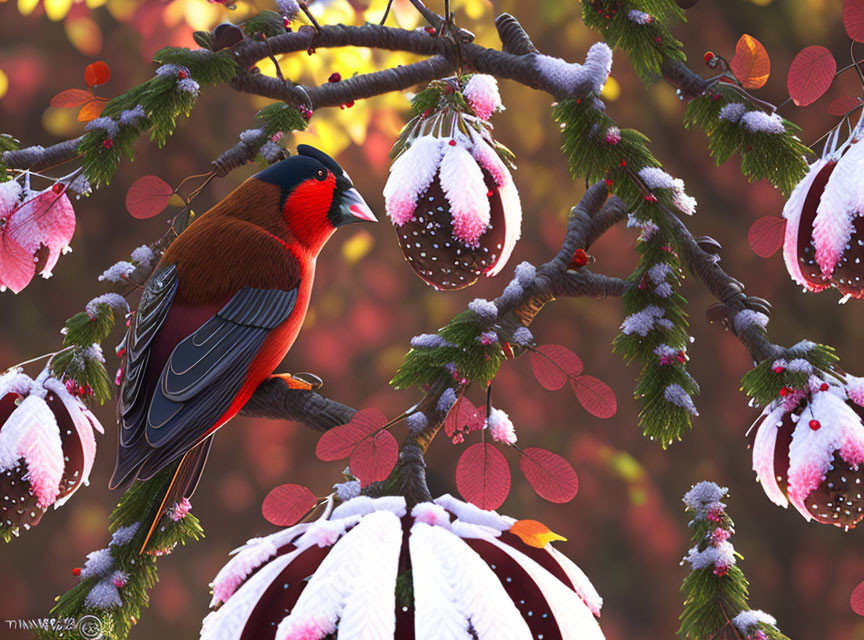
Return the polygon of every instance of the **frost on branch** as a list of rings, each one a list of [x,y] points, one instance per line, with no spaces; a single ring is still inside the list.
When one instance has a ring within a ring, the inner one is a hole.
[[[228,640],[274,634],[278,640],[321,640],[331,634],[349,637],[393,638],[408,634],[420,640],[431,640],[445,637],[474,637],[480,640],[527,640],[545,635],[600,640],[604,637],[596,621],[603,601],[582,571],[551,545],[530,546],[510,530],[517,520],[479,509],[446,495],[432,502],[418,503],[409,514],[403,497],[372,498],[362,497],[349,500],[314,522],[295,525],[270,536],[251,540],[238,550],[213,581],[213,606],[220,606],[203,620],[201,640]]]
[[[569,63],[561,59],[544,55],[535,55],[534,62],[536,71],[543,77],[564,88],[568,96],[580,91],[590,90],[596,94],[600,94],[611,72],[612,62],[612,50],[604,42],[596,42],[589,50],[584,64]]]
[[[35,381],[18,370],[13,370],[0,377],[0,495],[0,535],[7,541],[22,528],[28,529],[38,523],[49,506],[63,504],[81,485],[88,483],[96,452],[94,429],[102,433],[102,427],[77,396],[72,394],[65,384],[50,376],[46,369]]]

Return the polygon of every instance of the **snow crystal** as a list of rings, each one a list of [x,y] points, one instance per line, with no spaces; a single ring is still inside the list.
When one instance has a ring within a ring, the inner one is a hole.
[[[864,406],[864,378],[853,376],[848,376],[846,390],[849,398],[855,403],[860,406]]]
[[[400,496],[388,496],[377,498],[373,498],[366,496],[359,496],[336,507],[331,516],[333,520],[348,518],[354,516],[364,516],[377,511],[389,511],[401,518],[406,514],[406,503],[404,498]]]
[[[759,610],[745,610],[738,614],[732,621],[741,633],[747,634],[749,628],[760,623],[772,626],[776,626],[776,619],[766,612]]]
[[[745,104],[741,103],[730,103],[722,106],[719,116],[720,119],[727,120],[733,123],[737,123],[746,112],[747,108]]]
[[[696,211],[697,201],[694,197],[690,196],[682,189],[675,189],[673,193],[673,204],[677,209],[686,215],[694,215]]]
[[[239,139],[245,144],[251,146],[255,146],[264,135],[264,131],[259,128],[257,129],[249,129],[245,130],[239,134]]]
[[[436,408],[439,413],[446,414],[455,403],[457,399],[455,390],[451,387],[447,387],[438,400]]]
[[[172,64],[164,64],[156,69],[155,74],[160,77],[176,76],[180,70],[179,66]]]
[[[427,348],[454,347],[455,345],[437,334],[420,334],[420,335],[413,337],[410,342],[411,348]]]
[[[707,512],[709,507],[717,505],[726,506],[720,501],[725,497],[728,492],[728,488],[722,488],[714,482],[703,481],[692,486],[690,490],[684,496],[683,501],[687,507],[699,516]]]
[[[135,266],[131,263],[127,261],[119,261],[103,272],[98,279],[100,282],[105,281],[117,283],[117,282],[121,282],[135,271]]]
[[[641,220],[631,213],[628,215],[627,228],[639,228],[641,231],[639,238],[640,241],[644,242],[650,239],[651,237],[659,228],[653,221],[647,220]]]
[[[482,333],[477,337],[477,341],[483,345],[487,345],[496,344],[498,341],[498,337],[496,331],[487,331]]]
[[[676,406],[683,408],[693,415],[698,415],[696,408],[690,395],[678,384],[669,384],[664,391],[664,397],[666,401]]]
[[[769,320],[768,316],[760,312],[749,309],[744,309],[737,313],[734,319],[735,331],[740,332],[746,330],[753,326],[757,326],[764,329],[766,327]]]
[[[108,576],[96,584],[87,595],[84,602],[85,607],[103,610],[120,607],[122,603],[118,589],[113,583],[111,576]]]
[[[132,251],[131,256],[132,260],[143,267],[148,267],[156,260],[157,256],[148,245],[142,245]]]
[[[646,167],[640,170],[638,174],[645,184],[649,189],[662,188],[674,188],[676,185],[674,178],[659,167]]]
[[[122,111],[118,121],[120,125],[127,126],[136,125],[140,119],[144,118],[146,114],[141,104],[137,104],[134,109]]]
[[[649,333],[663,316],[665,312],[662,308],[654,305],[650,305],[640,311],[628,316],[620,326],[620,330],[627,335],[635,334],[644,337]]]
[[[439,505],[454,515],[460,520],[465,523],[474,524],[491,528],[500,531],[505,531],[510,529],[515,519],[505,516],[503,516],[492,510],[484,510],[472,504],[461,501],[448,494],[444,494],[434,500],[435,504]]]
[[[275,0],[280,13],[290,21],[294,19],[300,12],[300,7],[297,0]]]
[[[524,261],[515,267],[515,278],[522,287],[530,286],[536,277],[536,267],[529,262]]]
[[[791,347],[788,351],[794,354],[804,354],[808,352],[817,346],[814,342],[805,339],[805,340],[800,341]]]
[[[633,9],[628,14],[628,19],[632,22],[641,25],[649,24],[653,21],[653,17],[649,13],[642,11]]]
[[[136,522],[131,525],[117,529],[112,536],[112,539],[109,545],[115,545],[124,546],[130,542],[136,534],[141,523]]]
[[[497,82],[494,76],[483,74],[473,74],[462,92],[475,114],[486,121],[495,111],[504,110],[498,88]]]
[[[667,298],[672,295],[673,291],[671,284],[667,283],[663,283],[657,286],[654,291],[657,295],[663,298]]]
[[[450,523],[450,517],[447,511],[439,505],[432,502],[420,502],[413,507],[411,515],[417,523],[418,522],[434,526],[442,526],[447,527]]]
[[[730,567],[736,563],[735,551],[733,546],[729,541],[724,541],[716,546],[707,546],[703,551],[699,551],[697,546],[690,549],[685,561],[690,563],[693,570],[696,570],[709,567]]]
[[[409,429],[413,434],[421,431],[427,426],[428,422],[426,415],[422,412],[417,412],[410,415],[406,418],[406,422]]]
[[[86,195],[92,193],[92,186],[86,177],[83,172],[80,173],[69,183],[68,188],[72,191],[80,195]]]
[[[487,189],[481,168],[470,152],[457,139],[453,145],[447,145],[440,165],[439,181],[450,205],[451,220],[453,237],[469,247],[476,247],[479,243],[479,239],[486,231],[490,221],[490,203]]]
[[[790,372],[803,373],[810,374],[813,370],[812,365],[806,360],[802,358],[798,358],[793,360],[788,363],[787,367]]]
[[[113,119],[106,117],[99,117],[92,120],[86,125],[85,130],[90,131],[97,129],[101,129],[105,131],[109,138],[114,138],[119,132],[119,126]]]
[[[517,439],[514,426],[508,415],[503,411],[493,407],[486,424],[492,437],[495,441],[510,444],[514,444]]]
[[[652,283],[658,285],[666,281],[667,278],[671,272],[671,269],[669,265],[665,263],[657,263],[650,268],[647,273]]]
[[[478,315],[482,319],[487,322],[491,322],[496,319],[498,310],[494,303],[482,298],[476,298],[468,305],[469,309]]]
[[[753,133],[782,134],[786,131],[781,117],[777,113],[768,114],[762,111],[750,111],[741,116],[740,124]]]
[[[179,91],[192,94],[193,96],[197,96],[200,89],[200,85],[193,79],[188,77],[182,79],[178,82],[177,87]]]
[[[524,294],[524,290],[517,280],[514,277],[507,286],[500,297],[500,303],[505,306],[513,305],[517,303]]]
[[[337,497],[343,502],[357,498],[360,494],[361,488],[361,484],[359,480],[349,480],[342,483],[338,483],[332,486],[336,492]]]
[[[89,301],[85,307],[85,311],[90,318],[95,318],[98,314],[98,307],[103,304],[107,304],[113,310],[121,309],[125,312],[129,311],[129,305],[125,298],[121,295],[116,293],[106,293],[95,298]]]
[[[281,146],[270,140],[269,140],[260,147],[259,152],[260,156],[267,162],[271,164],[281,159],[283,150]]]
[[[20,184],[17,180],[10,180],[0,183],[0,215],[6,214],[16,207],[17,207],[20,201],[22,193],[22,188]]]
[[[513,341],[517,344],[524,347],[531,345],[533,342],[533,336],[530,330],[526,327],[519,327],[514,331],[513,336]]]
[[[84,567],[80,573],[80,578],[83,579],[102,576],[112,571],[114,566],[114,559],[109,548],[105,548],[89,553]]]
[[[104,356],[101,345],[96,342],[88,347],[84,352],[84,358],[88,360],[92,360],[104,363]]]
[[[391,165],[389,177],[383,191],[387,212],[394,224],[398,227],[412,219],[418,198],[427,188],[432,181],[437,171],[444,152],[444,144],[441,139],[428,135],[417,139]]]
[[[543,55],[533,55],[536,72],[543,78],[562,87],[568,96],[578,91],[584,91],[588,84],[593,92],[599,94],[606,82],[611,71],[612,61],[612,51],[604,42],[597,42],[589,49],[584,65],[569,63],[559,58]]]

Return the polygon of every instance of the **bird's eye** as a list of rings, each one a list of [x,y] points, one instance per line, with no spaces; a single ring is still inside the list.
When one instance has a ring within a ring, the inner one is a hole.
[[[321,168],[316,171],[315,178],[320,181],[324,181],[327,175],[327,171],[325,169]]]

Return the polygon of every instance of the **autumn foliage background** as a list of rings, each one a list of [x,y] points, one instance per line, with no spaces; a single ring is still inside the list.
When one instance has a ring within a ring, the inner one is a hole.
[[[619,301],[563,300],[548,306],[531,328],[539,344],[566,344],[584,360],[587,372],[611,384],[618,397],[618,414],[605,421],[588,416],[569,391],[545,392],[532,377],[527,357],[504,365],[494,385],[495,404],[512,415],[523,445],[551,448],[570,459],[580,476],[580,492],[572,503],[554,506],[539,499],[518,473],[503,513],[540,520],[570,539],[561,548],[583,567],[605,599],[602,625],[609,640],[671,638],[677,626],[687,531],[680,496],[696,481],[708,478],[731,488],[730,511],[738,526],[735,541],[752,584],[752,606],[772,612],[788,635],[796,639],[854,640],[864,638],[864,621],[849,608],[849,593],[864,577],[863,533],[805,524],[797,513],[773,507],[755,482],[744,433],[756,415],[737,388],[751,361],[736,339],[703,319],[712,299],[689,279],[682,292],[689,298],[693,325],[692,372],[702,386],[694,432],[665,452],[638,432],[632,392],[634,375],[609,348],[623,315]],[[74,109],[50,109],[49,98],[65,88],[85,88],[83,68],[98,58],[110,64],[113,78],[96,93],[110,98],[152,75],[152,53],[164,45],[194,46],[191,34],[250,11],[245,1],[233,12],[204,0],[0,1],[0,128],[30,144],[49,144],[82,132]],[[414,335],[436,330],[477,296],[495,297],[512,272],[459,293],[434,293],[404,265],[389,221],[376,226],[343,230],[324,248],[307,324],[284,364],[284,371],[312,371],[325,379],[325,394],[358,408],[376,407],[393,416],[416,400],[410,392],[393,392],[387,385]],[[747,229],[758,216],[779,214],[783,198],[767,183],[748,185],[733,160],[718,169],[708,157],[704,134],[681,128],[682,105],[668,84],[645,89],[618,52],[605,96],[610,112],[622,125],[638,128],[651,137],[655,154],[701,203],[691,226],[695,235],[710,234],[723,244],[723,265],[755,294],[773,301],[772,339],[784,345],[806,338],[835,345],[851,374],[864,374],[864,309],[859,301],[836,307],[837,294],[803,295],[788,279],[779,256],[762,261],[747,246]],[[123,163],[112,186],[76,203],[78,222],[72,253],[61,260],[52,279],[36,281],[19,295],[0,294],[0,369],[58,347],[62,322],[100,292],[97,275],[135,248],[162,235],[167,217],[136,221],[124,210],[124,194],[135,178],[152,172],[174,185],[188,175],[206,172],[210,161],[235,142],[264,101],[221,89],[205,94],[163,151],[141,141],[134,164]],[[151,607],[133,637],[196,637],[209,598],[207,585],[235,547],[250,537],[274,531],[260,514],[260,501],[275,484],[301,481],[322,496],[340,479],[341,463],[320,463],[313,457],[316,435],[293,423],[237,418],[219,433],[193,507],[208,537],[162,560]],[[106,517],[119,496],[106,488],[114,456],[113,406],[96,412],[105,426],[91,483],[67,507],[47,514],[40,526],[0,550],[0,620],[45,616],[56,596],[74,584],[72,569],[107,541]],[[692,65],[700,71],[706,49],[730,57],[742,32],[759,37],[771,54],[773,75],[759,96],[779,104],[785,97],[785,73],[795,53],[811,43],[829,47],[843,66],[848,57],[840,20],[841,0],[729,0],[697,4],[678,33]],[[497,138],[516,152],[519,169],[515,176],[525,211],[524,235],[510,263],[546,261],[560,245],[567,213],[585,187],[569,180],[546,95],[506,81],[500,89],[508,111],[493,118]],[[388,151],[407,113],[407,98],[393,94],[314,115],[310,131],[296,137],[336,155],[374,209],[382,214]],[[487,46],[498,46],[492,20],[500,10],[515,14],[545,53],[578,62],[597,36],[582,25],[576,0],[503,1],[455,0],[459,22]],[[335,70],[344,76],[411,61],[407,54],[338,49],[281,57],[285,77],[320,84]],[[826,109],[833,97],[861,92],[848,73],[817,103],[802,110],[789,104],[780,113],[802,125],[809,144],[836,122]],[[593,249],[599,272],[625,276],[635,263],[634,234],[620,226],[607,234]],[[384,0],[319,0],[312,5],[322,22],[360,23],[381,18]],[[461,449],[442,438],[429,451],[431,493],[455,492],[453,470]],[[256,170],[251,165],[213,183],[194,203],[201,213]],[[407,1],[397,0],[391,22],[412,28],[418,19]],[[1,624],[0,637],[24,637]]]

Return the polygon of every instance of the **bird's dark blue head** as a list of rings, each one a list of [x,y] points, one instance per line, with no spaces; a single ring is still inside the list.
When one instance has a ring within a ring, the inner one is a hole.
[[[297,154],[274,164],[254,176],[258,180],[275,185],[280,188],[280,204],[284,218],[290,229],[296,233],[302,230],[308,232],[314,229],[328,230],[350,223],[362,221],[378,222],[371,210],[354,187],[348,175],[333,158],[316,148],[306,145],[298,145]]]

